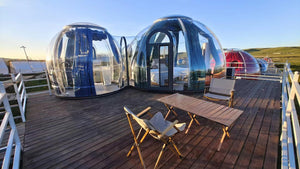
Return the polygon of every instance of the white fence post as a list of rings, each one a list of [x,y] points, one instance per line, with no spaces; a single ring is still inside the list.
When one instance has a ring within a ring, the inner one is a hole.
[[[281,146],[282,148],[281,153],[282,157],[281,162],[281,168],[296,168],[300,163],[300,130],[297,112],[295,105],[295,98],[296,96],[299,104],[300,97],[300,87],[298,82],[299,78],[299,73],[297,72],[293,73],[290,68],[290,64],[286,62],[282,76],[282,123]],[[290,83],[291,80],[291,85]]]
[[[18,105],[22,119],[23,123],[24,122],[26,121],[25,116],[25,109],[23,109],[23,104],[22,102],[24,101],[20,100],[23,98],[21,98],[18,83],[19,79],[18,78],[21,78],[20,85],[19,83],[20,87],[22,85],[23,90],[22,90],[24,93],[26,98],[26,91],[24,85],[24,82],[21,74],[19,72],[17,80],[14,74],[11,74],[11,76],[14,88],[16,95],[16,99],[18,103]],[[24,89],[25,91],[23,91]]]
[[[5,148],[6,150],[3,161],[2,166],[3,169],[7,169],[10,168],[10,162],[11,154],[13,150],[14,142],[15,144],[15,148],[13,164],[12,168],[15,169],[19,169],[21,152],[22,148],[20,139],[18,133],[17,128],[15,124],[10,106],[5,90],[4,86],[2,82],[0,82],[0,99],[4,106],[6,112],[4,117],[1,123],[0,130],[0,145],[1,145],[5,132],[7,129],[8,123],[11,129],[10,132],[7,145]]]
[[[23,114],[24,112],[24,116],[25,118],[26,105],[28,96],[26,90],[25,82],[23,78],[23,76],[20,72],[21,84],[19,84],[23,86],[18,88],[22,88],[21,96],[20,101],[21,99],[22,109]],[[25,122],[24,120],[23,122]]]
[[[295,144],[296,149],[297,159],[298,164],[300,164],[300,130],[297,113],[295,107],[294,102],[295,104],[295,98],[297,90],[296,91],[296,86],[298,83],[299,75],[300,74],[296,71],[293,76],[293,79],[291,79],[291,89],[289,95],[289,99],[286,112],[287,112],[291,115],[291,119],[293,128],[292,128]]]
[[[298,71],[297,70],[294,74],[293,79],[291,79],[292,84],[291,86],[291,90],[289,94],[289,100],[287,108],[287,111],[291,111],[292,107],[292,102],[294,102],[294,100],[296,92],[295,84],[293,83],[298,83],[299,75]]]
[[[286,112],[286,108],[287,100],[286,102],[287,96],[287,80],[285,80],[289,77],[286,77],[287,73],[286,75],[287,70],[286,69],[286,65],[285,65],[282,79],[282,121],[281,132],[282,130],[281,137],[281,149],[282,147],[281,154],[281,168],[284,169],[288,169],[289,163],[288,153],[287,128]]]
[[[47,71],[46,69],[45,72],[45,73],[47,81],[49,93],[49,95],[52,95],[50,83],[49,78]]]

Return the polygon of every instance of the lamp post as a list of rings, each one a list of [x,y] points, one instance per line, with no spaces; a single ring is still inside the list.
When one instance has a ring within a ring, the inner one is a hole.
[[[28,55],[27,54],[25,50],[26,47],[24,46],[19,47],[22,48],[23,48],[27,61],[29,61]]]
[[[23,48],[27,61],[27,62],[30,67],[32,71],[34,70],[32,66],[29,62],[29,58],[27,54],[25,48],[27,47],[24,46],[19,47],[22,48]]]

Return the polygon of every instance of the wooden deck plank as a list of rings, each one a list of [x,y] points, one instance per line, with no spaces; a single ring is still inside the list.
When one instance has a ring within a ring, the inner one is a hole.
[[[251,160],[249,167],[250,168],[263,168],[264,161],[265,157],[268,139],[269,132],[272,118],[272,113],[274,108],[276,91],[278,89],[275,87],[273,87],[272,95],[274,95],[270,98],[272,98],[267,106],[266,111],[265,109],[265,114],[258,138],[255,147],[254,151],[252,155]]]
[[[235,140],[234,145],[235,146],[232,146],[230,150],[227,154],[221,166],[221,168],[233,168],[241,152],[242,151],[249,148],[250,149],[252,148],[245,146],[244,145],[244,144],[252,127],[255,122],[255,119],[257,111],[259,108],[260,104],[261,104],[263,99],[265,98],[266,94],[261,91],[264,89],[260,89],[256,92],[258,92],[258,97],[254,99],[252,99],[253,106],[251,106],[251,109],[247,109],[245,113],[250,113],[250,114],[244,124],[241,131],[240,132],[237,139]]]
[[[239,156],[239,157],[235,165],[236,168],[244,168],[249,166],[250,165],[251,157],[254,152],[253,153],[256,143],[257,145],[257,142],[260,130],[261,129],[263,124],[263,120],[267,106],[269,105],[272,100],[270,99],[265,99],[270,97],[272,93],[272,88],[270,88],[266,91],[265,96],[262,100],[262,104],[260,105],[256,115],[255,119],[244,144],[244,148]],[[258,160],[260,160],[263,162],[264,157]],[[261,146],[263,145],[258,145]]]
[[[148,143],[151,148],[151,151],[143,150],[141,150],[143,154],[146,166],[152,165],[154,160],[155,162],[161,149],[163,144],[162,142],[156,141],[158,145],[159,146],[154,146]],[[182,132],[178,134],[177,134],[174,140],[180,151],[183,151],[180,149],[184,146],[185,142],[192,138],[187,135],[186,135]],[[175,155],[168,149],[167,148],[163,155],[162,160],[166,157],[170,157]],[[180,113],[178,118],[182,120],[183,119],[188,119],[185,112],[183,112],[177,111],[180,112]],[[202,130],[202,127],[195,129],[195,132],[198,132]],[[130,168],[135,166],[134,165],[132,162],[131,165],[125,165]],[[177,140],[176,138],[185,138],[183,143],[181,140]],[[136,156],[134,157],[129,157],[132,158],[139,158]],[[138,160],[138,164],[135,164],[136,165],[139,165],[140,163]],[[150,139],[151,139],[153,140],[154,139],[150,137]],[[202,123],[202,121],[199,122]],[[144,146],[147,147],[147,146],[148,145]],[[127,163],[129,162],[124,162]],[[151,168],[150,166],[149,168]]]
[[[103,137],[103,135],[102,135],[97,132],[88,132],[86,135],[80,136],[76,139],[72,138],[72,140],[68,141],[66,141],[64,145],[57,145],[51,146],[55,148],[54,149],[50,149],[48,148],[46,153],[41,150],[38,150],[41,152],[32,152],[36,155],[40,154],[41,155],[34,159],[41,163],[44,161],[46,162],[50,160],[49,156],[53,155],[57,153],[64,153],[60,155],[63,156],[58,160],[61,161],[68,158],[73,155],[74,155],[72,151],[77,152],[76,151],[76,147],[77,148],[84,145],[87,150],[90,146],[97,144],[98,148],[100,148],[100,146],[96,143],[103,143],[101,144],[103,147],[103,144],[108,143],[116,139],[112,136]],[[110,128],[112,133],[116,131],[114,130],[120,130],[118,131],[123,133],[121,134],[129,134],[128,130],[126,130],[124,125],[123,130],[122,130]],[[66,151],[66,147],[70,152],[66,155],[65,156]],[[80,138],[84,138],[85,139],[80,139]],[[83,152],[80,153],[83,154]],[[58,163],[58,161],[55,162]],[[50,150],[52,151],[47,151]]]
[[[186,138],[182,137],[181,138],[178,144],[179,148],[183,155],[183,159],[179,159],[172,154],[172,152],[167,152],[165,155],[166,159],[162,160],[159,166],[161,167],[159,168],[176,168],[180,163],[184,163],[187,159],[193,158],[191,153],[194,149],[194,147],[198,145],[200,142],[204,142],[204,140],[213,129],[212,127],[208,127],[208,125],[203,125],[201,126],[194,126],[194,127],[187,135],[186,133]],[[198,131],[199,129],[199,133]]]
[[[49,140],[50,139],[55,139],[58,137],[60,137],[68,135],[77,136],[77,130],[81,130],[83,129],[88,131],[96,127],[101,128],[101,127],[106,128],[106,126],[112,123],[112,122],[116,122],[117,123],[112,125],[114,126],[117,125],[118,122],[122,123],[126,123],[123,119],[124,119],[125,115],[123,118],[122,117],[114,119],[107,118],[107,120],[102,120],[100,119],[95,122],[97,123],[90,124],[88,125],[84,122],[73,123],[69,123],[65,122],[63,125],[59,125],[55,126],[53,130],[43,131],[42,131],[44,135],[50,135],[53,137],[49,138],[43,138],[41,134],[41,133],[38,132],[33,135],[34,134],[30,134],[31,137],[35,139],[33,140],[28,140],[33,142],[31,143],[37,143],[33,145],[36,146],[41,147],[42,145],[38,143],[41,142],[41,139],[48,139],[48,141],[52,143],[53,143],[52,140]],[[113,126],[109,126],[108,128],[112,127]]]
[[[236,146],[233,143],[236,141],[232,138],[234,138],[238,137],[246,120],[247,120],[250,115],[250,113],[246,112],[248,113],[243,113],[239,119],[234,125],[231,130],[230,133],[231,134],[231,139],[229,139],[225,142],[224,143],[222,147],[224,147],[219,151],[221,152],[217,152],[206,167],[207,168],[216,169],[214,168],[219,168],[222,164],[227,154],[232,146]],[[250,93],[248,95],[247,90],[242,91],[244,92],[239,92],[240,96],[237,97],[240,97],[244,95],[248,96],[247,97],[243,97],[239,99],[238,100],[237,105],[236,105],[238,109],[246,109],[247,106],[250,107],[254,105],[256,100],[252,99],[252,102],[249,102],[249,98],[256,98],[259,96],[259,93],[255,92],[256,91],[263,85],[263,83],[259,83],[259,84],[252,88],[251,89]],[[245,87],[247,88],[254,84],[248,83],[248,86]],[[250,103],[248,104],[246,104],[246,103]]]
[[[252,155],[251,160],[249,167],[250,168],[263,168],[263,164],[264,162],[267,145],[269,132],[268,130],[269,130],[271,124],[272,112],[266,112],[262,125],[261,129],[258,136],[254,151]],[[270,105],[273,104],[272,102]]]
[[[278,159],[276,158],[278,154],[279,140],[279,136],[281,120],[280,116],[278,114],[278,110],[280,110],[280,102],[276,101],[274,104],[274,107],[272,111],[271,126],[269,131],[267,147],[265,148],[267,149],[266,152],[264,164],[263,168],[277,168],[277,165]],[[281,99],[280,98],[281,93],[277,93],[276,91],[276,95],[275,99],[277,100]],[[280,85],[277,89],[278,90],[280,89]]]
[[[126,154],[134,141],[122,106],[128,106],[133,112],[137,113],[148,106],[152,107],[151,112],[161,111],[165,115],[167,110],[163,104],[156,100],[169,94],[152,93],[129,88],[112,95],[92,99],[76,100],[67,100],[45,95],[40,95],[36,97],[31,97],[28,101],[26,126],[24,147],[23,168],[142,168],[136,150],[127,159]],[[176,135],[174,139],[180,151],[184,155],[184,159],[179,159],[167,148],[160,162],[159,168],[229,168],[238,167],[237,162],[243,158],[243,150],[251,148],[250,158],[245,162],[255,167],[277,167],[278,148],[280,125],[280,84],[276,82],[243,80],[237,80],[235,96],[234,107],[246,111],[238,119],[231,129],[231,139],[226,138],[220,152],[216,152],[216,146],[219,142],[222,133],[220,125],[198,117],[201,125],[192,125],[190,132],[186,136],[183,132]],[[162,144],[148,136],[140,147],[147,167],[153,168]],[[171,115],[167,118],[171,121],[176,119],[188,123],[190,119],[185,112],[176,109],[179,113],[178,117]],[[263,90],[272,90],[267,88],[272,88],[273,93],[268,96],[264,96]],[[202,94],[189,94],[193,97],[202,99]],[[223,105],[227,106],[227,102],[217,102]],[[138,130],[138,125],[134,124],[134,128]],[[263,97],[269,100],[263,102]],[[269,101],[273,105],[268,107]],[[262,143],[263,147],[258,146]],[[260,160],[263,155],[264,159]]]
[[[199,143],[195,146],[194,147],[187,157],[188,158],[183,159],[176,168],[181,168],[185,167],[188,168],[192,168],[190,167],[196,163],[194,162],[198,162],[199,160],[200,155],[204,153],[203,152],[207,153],[212,152],[209,150],[215,149],[217,148],[216,143],[217,145],[217,142],[213,140],[219,140],[220,132],[220,128],[216,126],[216,127],[211,130],[210,131]]]

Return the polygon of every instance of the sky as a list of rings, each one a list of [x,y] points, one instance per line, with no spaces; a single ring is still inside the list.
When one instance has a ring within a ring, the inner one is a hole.
[[[185,15],[204,24],[212,30],[219,40],[223,48],[242,48],[240,49],[286,46],[300,46],[300,0],[195,0],[88,0],[0,0],[0,58],[18,58],[25,59],[24,51],[20,47],[25,45],[28,56],[32,59],[45,59],[47,54],[47,49],[50,42],[55,35],[66,25],[77,22],[90,22],[106,28],[112,35],[119,36],[134,36],[158,19],[162,17],[173,15]]]

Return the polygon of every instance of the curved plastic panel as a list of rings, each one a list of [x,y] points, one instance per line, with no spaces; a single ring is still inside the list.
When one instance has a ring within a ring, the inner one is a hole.
[[[144,89],[152,90],[183,91],[187,90],[192,91],[200,91],[204,89],[205,85],[208,85],[212,76],[217,77],[225,77],[225,57],[222,48],[214,34],[204,25],[187,17],[181,16],[172,16],[156,20],[152,25],[137,35],[134,41],[130,44],[129,51],[129,56],[131,59],[130,81],[133,86]],[[168,55],[161,51],[168,49]],[[166,38],[166,32],[170,38]],[[168,64],[166,66],[166,60],[168,60]],[[154,79],[161,79],[159,80],[152,80]],[[154,60],[151,58],[157,58]]]
[[[226,61],[226,66],[235,68],[235,73],[238,74],[245,74],[258,75],[262,72],[260,72],[260,67],[257,61],[253,56],[246,52],[242,50],[230,49],[232,50],[229,50],[225,51]]]
[[[119,51],[119,47],[111,35],[103,28],[94,24],[77,23],[75,24],[67,25],[60,33],[56,35],[50,44],[47,59],[47,67],[50,77],[51,82],[57,96],[68,97],[83,97],[94,96],[109,93],[118,90],[124,86],[123,71],[123,61]]]

